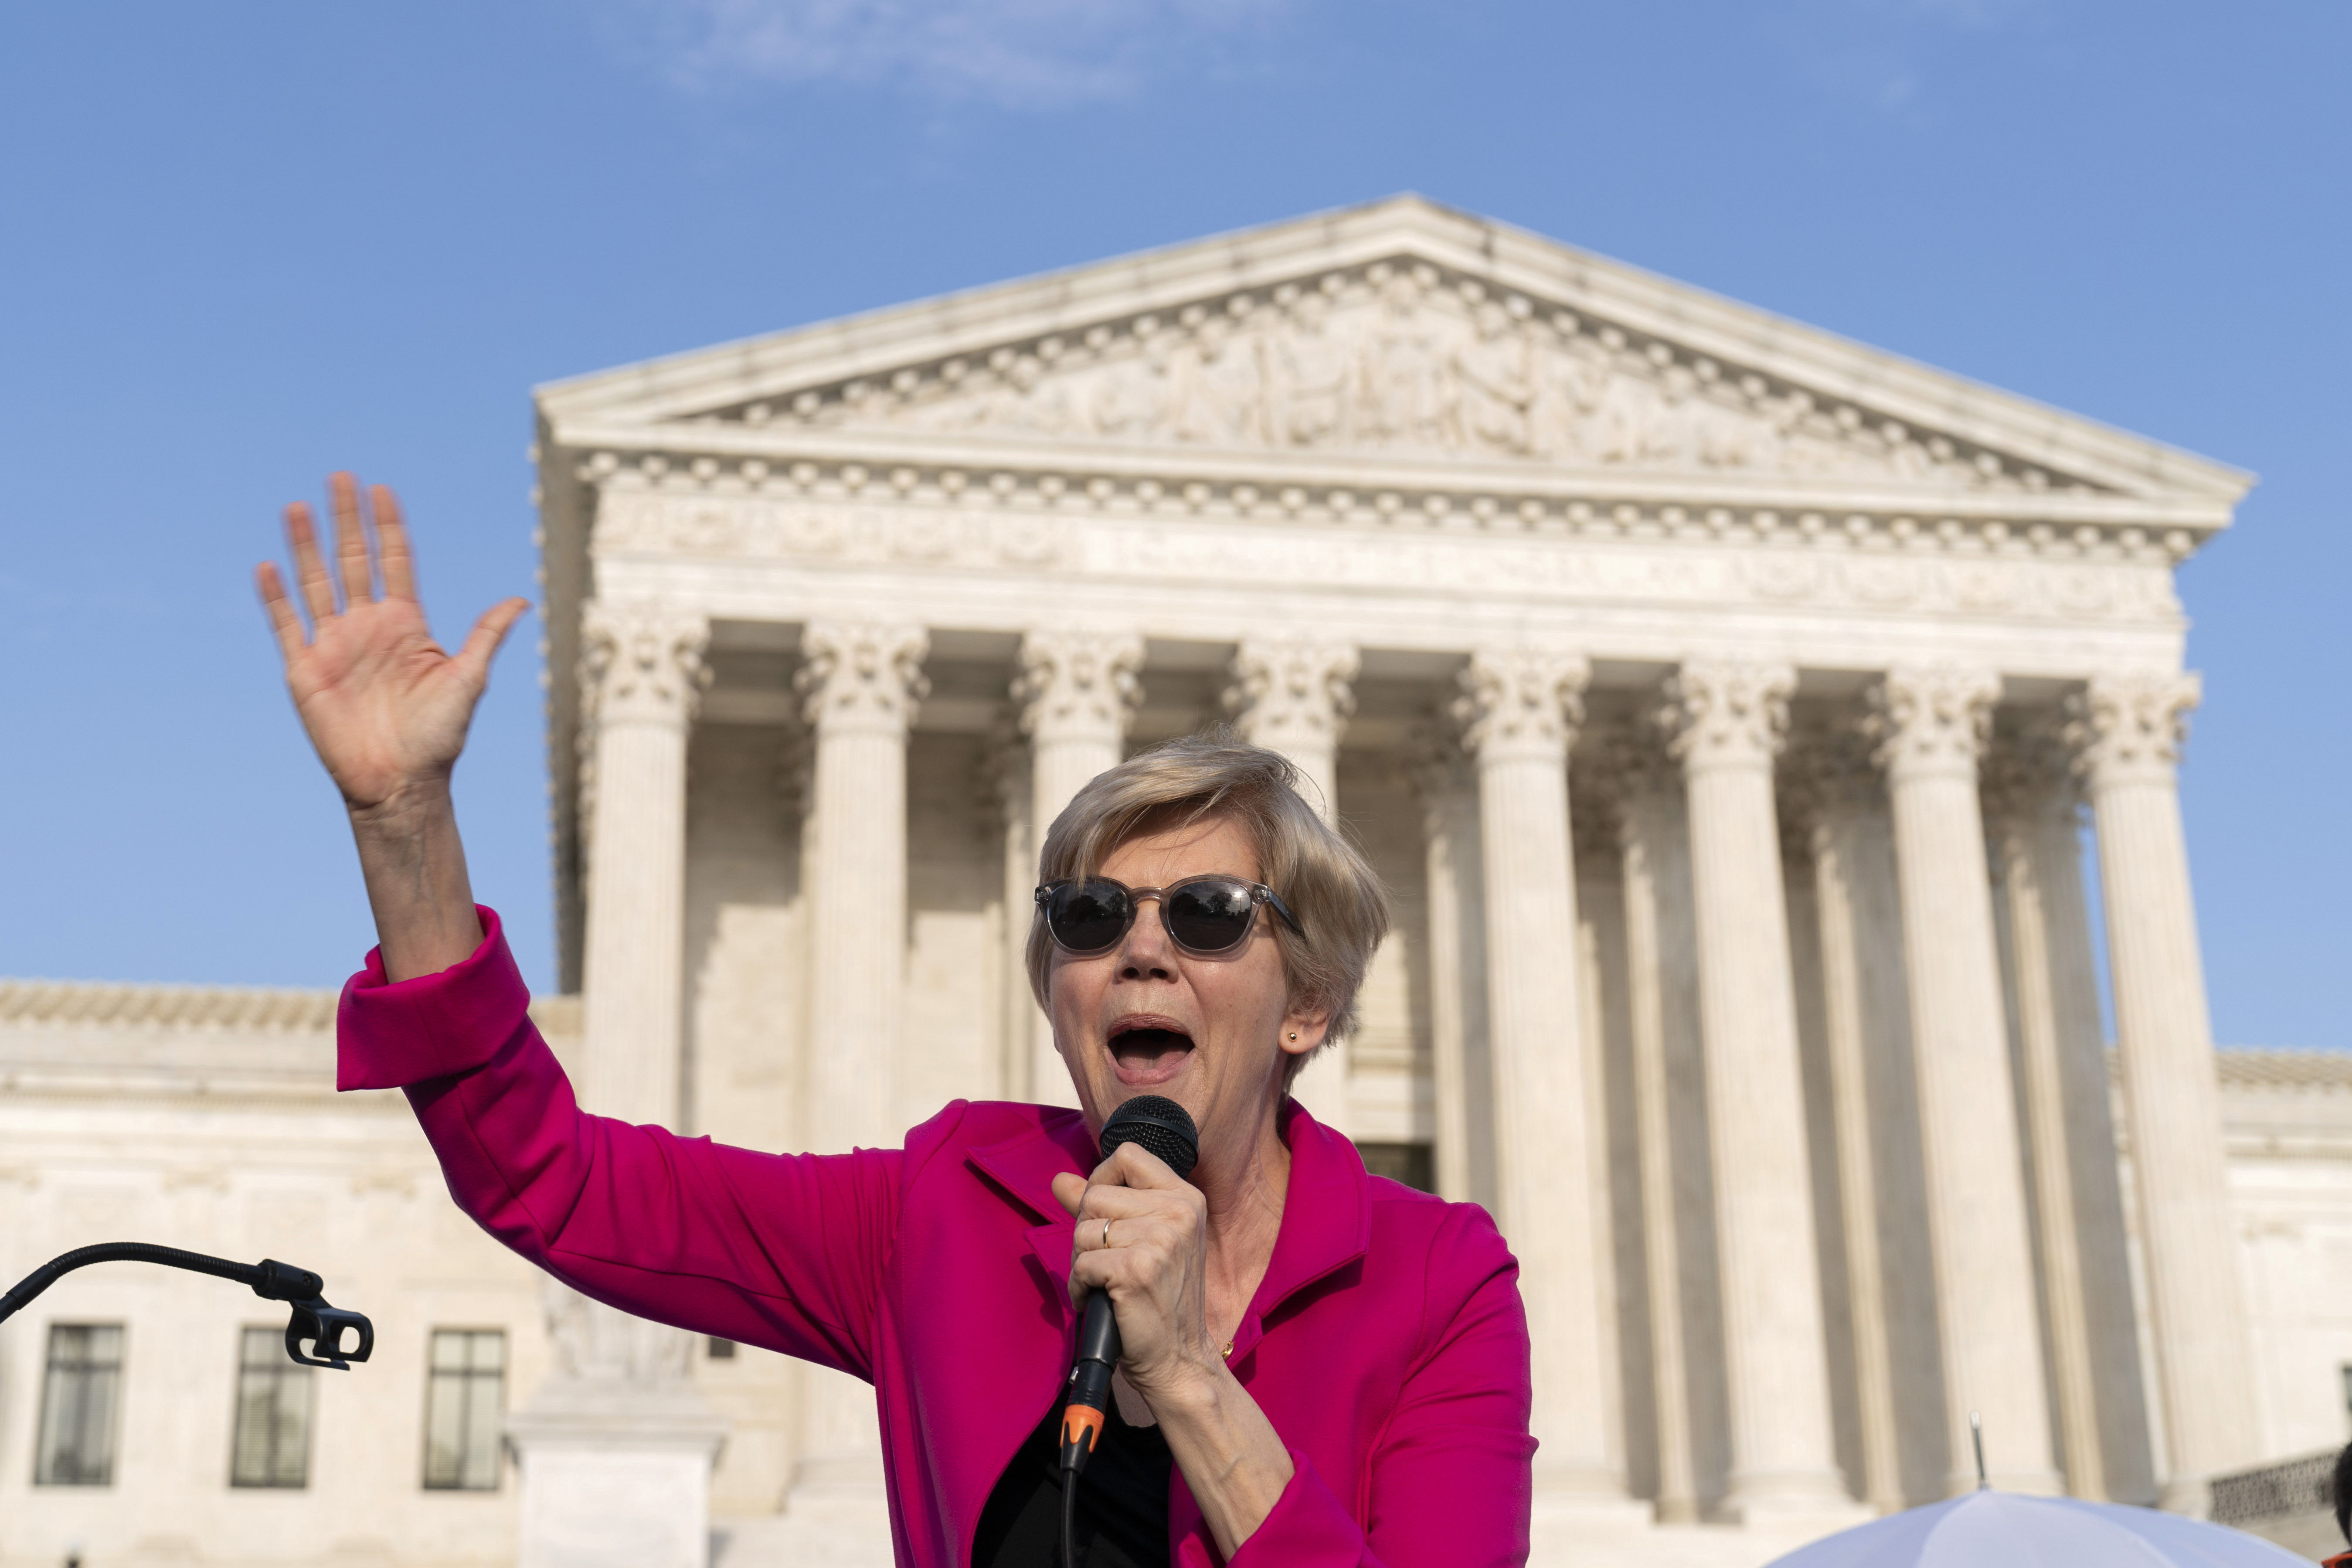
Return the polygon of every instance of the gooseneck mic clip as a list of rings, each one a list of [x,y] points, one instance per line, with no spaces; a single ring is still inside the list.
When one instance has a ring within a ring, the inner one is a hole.
[[[0,1321],[13,1315],[68,1271],[87,1265],[110,1261],[142,1261],[182,1268],[247,1285],[261,1299],[287,1303],[291,1310],[284,1341],[289,1358],[302,1365],[348,1370],[352,1362],[366,1362],[373,1349],[373,1326],[364,1315],[331,1306],[322,1299],[323,1279],[316,1273],[272,1259],[243,1264],[169,1247],[141,1243],[112,1243],[74,1249],[40,1267],[0,1297]],[[310,1342],[313,1353],[305,1353],[299,1346]]]
[[[1112,1374],[1121,1354],[1120,1334],[1108,1291],[1097,1287],[1087,1293],[1060,1429],[1059,1465],[1063,1479],[1063,1548],[1066,1565],[1074,1560],[1074,1532],[1076,1482],[1099,1442],[1109,1407]],[[1160,1158],[1180,1179],[1188,1178],[1198,1161],[1198,1131],[1185,1108],[1162,1096],[1139,1096],[1123,1102],[1104,1125],[1099,1142],[1101,1157],[1107,1161],[1122,1145],[1134,1142]]]

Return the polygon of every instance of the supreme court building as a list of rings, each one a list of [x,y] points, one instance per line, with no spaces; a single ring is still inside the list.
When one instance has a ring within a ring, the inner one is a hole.
[[[588,1108],[761,1148],[887,1145],[954,1097],[1072,1100],[1022,968],[1039,837],[1083,781],[1138,748],[1217,722],[1287,754],[1394,889],[1400,920],[1367,981],[1361,1030],[1311,1065],[1296,1092],[1381,1171],[1490,1207],[1520,1260],[1534,1342],[1538,1561],[1754,1563],[1820,1531],[1974,1485],[1973,1412],[1995,1486],[2202,1510],[2214,1476],[2343,1439],[2336,1375],[2352,1336],[2315,1260],[2352,1235],[2352,1074],[2294,1053],[2214,1052],[2174,776],[2197,689],[2173,569],[2231,520],[2244,473],[1505,226],[1408,197],[560,382],[538,394],[552,811],[564,992],[548,1011]],[[630,1510],[677,1522],[643,1536],[635,1563],[887,1562],[870,1391],[777,1357],[618,1324],[488,1253],[474,1265],[506,1295],[447,1306],[510,1331],[505,1563],[585,1563]],[[421,1257],[435,1186],[419,1142],[392,1145],[396,1100],[366,1121],[416,1202],[376,1243]],[[23,1492],[25,1402],[0,1394],[0,1508]],[[33,1365],[26,1330],[0,1353],[19,1388]],[[2101,941],[2113,989],[2113,1055],[2095,981]],[[387,1526],[387,1562],[435,1557]]]

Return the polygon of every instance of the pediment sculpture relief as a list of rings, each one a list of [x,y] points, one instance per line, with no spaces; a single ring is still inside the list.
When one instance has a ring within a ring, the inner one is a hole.
[[[1366,268],[1055,337],[733,410],[731,417],[858,430],[1010,435],[1063,440],[1535,460],[1571,467],[1848,479],[1965,489],[2044,489],[2064,482],[2003,458],[1677,349],[1420,265],[1397,262]]]

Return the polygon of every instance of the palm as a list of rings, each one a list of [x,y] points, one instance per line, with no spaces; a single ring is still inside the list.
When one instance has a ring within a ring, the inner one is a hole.
[[[310,637],[271,564],[259,568],[260,589],[278,631],[290,696],[320,758],[352,806],[378,806],[411,784],[446,778],[462,749],[473,710],[486,685],[490,657],[527,603],[509,599],[488,611],[455,656],[434,641],[415,593],[413,562],[396,503],[382,486],[373,490],[374,550],[371,551],[354,481],[341,474],[332,479],[341,606],[307,507],[289,507],[286,521],[302,599],[312,624]]]

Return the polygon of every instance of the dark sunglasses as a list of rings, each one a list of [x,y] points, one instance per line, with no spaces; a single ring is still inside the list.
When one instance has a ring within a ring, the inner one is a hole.
[[[1259,904],[1266,904],[1293,932],[1304,940],[1303,929],[1277,894],[1265,885],[1229,876],[1205,875],[1185,879],[1167,888],[1131,888],[1108,878],[1058,880],[1037,888],[1034,896],[1055,943],[1076,955],[1097,955],[1115,946],[1133,926],[1143,902],[1156,900],[1160,905],[1162,924],[1174,946],[1189,955],[1208,956],[1232,952],[1251,933]]]

